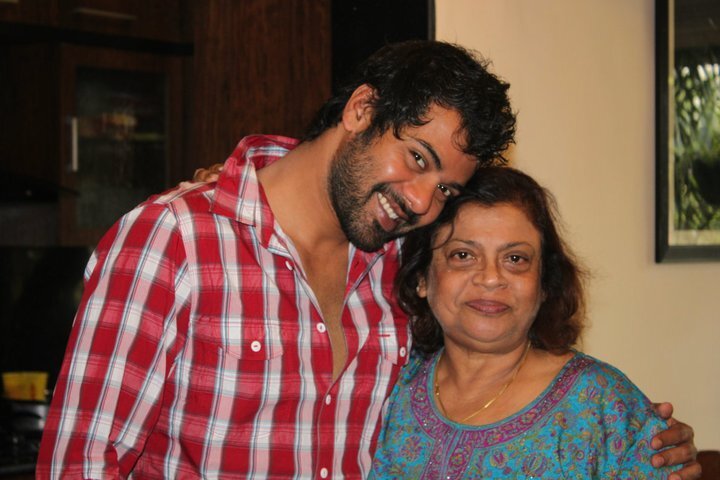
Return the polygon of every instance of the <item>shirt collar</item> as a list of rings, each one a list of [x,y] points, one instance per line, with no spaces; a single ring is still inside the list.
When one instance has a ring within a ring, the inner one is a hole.
[[[261,187],[257,179],[257,171],[284,156],[298,144],[298,140],[286,137],[276,136],[253,135],[244,138],[240,141],[231,155],[226,161],[218,179],[211,208],[212,213],[234,219],[241,223],[249,225],[255,225],[263,222],[263,218],[267,218],[272,225],[273,218],[266,199]]]
[[[274,230],[274,218],[263,190],[257,178],[257,171],[283,157],[300,143],[297,139],[282,136],[260,135],[251,135],[242,139],[226,162],[218,179],[211,207],[212,213],[234,219],[242,224],[261,227],[261,237],[268,242]],[[365,252],[355,249],[355,255],[360,257],[368,264],[372,263],[376,257],[390,251],[397,251],[399,244],[398,240],[392,240],[375,252]]]

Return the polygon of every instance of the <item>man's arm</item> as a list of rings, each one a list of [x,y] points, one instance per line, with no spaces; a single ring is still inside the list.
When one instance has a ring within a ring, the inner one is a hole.
[[[669,428],[659,433],[653,437],[651,445],[653,449],[658,450],[666,446],[673,446],[652,456],[652,464],[656,467],[667,465],[676,465],[683,464],[683,468],[670,476],[668,480],[696,480],[700,478],[701,468],[696,460],[697,450],[694,444],[694,433],[691,427],[672,418],[673,408],[671,404],[666,402],[661,404],[654,404],[655,412],[664,419],[668,421]]]
[[[184,342],[184,330],[177,321],[180,300],[176,297],[177,285],[184,277],[185,256],[173,216],[165,206],[147,204],[123,217],[101,241],[89,264],[84,294],[76,317],[44,432],[36,472],[39,479],[60,477],[89,478],[126,477],[140,454],[159,413],[159,401],[173,357]]]

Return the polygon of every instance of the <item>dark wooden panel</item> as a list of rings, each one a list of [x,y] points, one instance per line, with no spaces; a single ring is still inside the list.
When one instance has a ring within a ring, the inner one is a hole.
[[[186,171],[189,176],[195,168],[225,160],[241,136],[254,133],[269,133],[297,136],[302,133],[317,109],[329,95],[331,62],[330,15],[330,0],[211,0],[194,4],[195,48],[191,75],[193,96],[189,119],[189,154]]]
[[[147,38],[168,41],[181,41],[180,7],[179,0],[58,0],[59,25],[65,28],[116,35]]]
[[[57,7],[56,0],[7,0],[0,2],[0,21],[24,23],[29,24],[57,25]]]
[[[57,123],[60,115],[57,90],[59,66],[56,51],[46,44],[8,47],[0,47],[0,119],[0,170],[30,176],[54,184],[58,184],[60,169],[59,133]]]
[[[88,37],[90,43],[113,37],[143,39],[168,43],[185,42],[189,41],[188,26],[186,22],[188,3],[195,0],[0,0],[0,21],[8,26],[34,26],[49,29],[36,31],[34,35],[59,36],[74,40],[84,40],[82,33],[98,34],[102,36]]]
[[[707,450],[698,452],[697,459],[702,467],[702,475],[700,480],[716,480],[720,479],[720,451],[716,450]]]

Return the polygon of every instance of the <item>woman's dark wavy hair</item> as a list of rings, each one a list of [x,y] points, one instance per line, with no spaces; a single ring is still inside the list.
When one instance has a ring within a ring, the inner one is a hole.
[[[419,279],[426,277],[431,260],[438,231],[445,225],[452,225],[460,208],[466,204],[477,204],[488,207],[498,204],[510,204],[523,210],[541,235],[541,287],[545,297],[528,334],[534,347],[558,353],[566,352],[577,342],[583,328],[585,309],[585,301],[583,284],[585,272],[558,233],[556,207],[554,197],[529,176],[511,167],[491,166],[479,169],[459,196],[449,201],[437,220],[428,226],[413,231],[407,235],[402,249],[401,266],[396,278],[395,291],[402,309],[410,315],[414,346],[426,355],[443,347],[443,335],[440,325],[433,315],[426,299],[418,297],[416,290]]]
[[[475,156],[483,166],[496,162],[505,163],[502,154],[513,141],[515,130],[515,116],[511,109],[507,93],[509,86],[487,70],[488,62],[478,58],[464,48],[449,43],[434,41],[409,41],[386,45],[359,65],[354,74],[334,92],[333,97],[321,108],[304,136],[304,140],[312,140],[340,122],[343,110],[354,91],[365,83],[374,89],[372,124],[364,133],[367,139],[383,134],[391,127],[397,138],[404,127],[422,125],[428,121],[424,116],[433,104],[458,111],[462,119],[461,127],[465,135],[463,149],[465,153]]]

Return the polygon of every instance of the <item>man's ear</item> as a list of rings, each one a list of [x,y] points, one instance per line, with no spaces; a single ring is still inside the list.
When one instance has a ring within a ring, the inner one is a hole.
[[[370,124],[372,119],[372,108],[371,103],[376,90],[367,84],[362,84],[351,95],[343,110],[342,121],[344,127],[348,132],[355,133],[360,133],[366,129]]]

